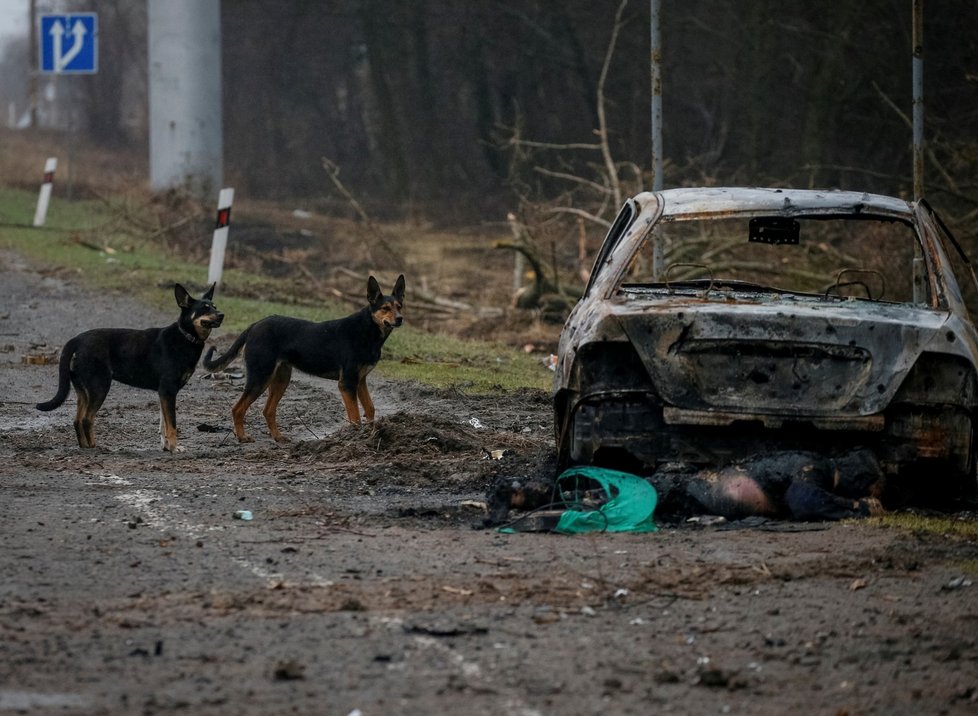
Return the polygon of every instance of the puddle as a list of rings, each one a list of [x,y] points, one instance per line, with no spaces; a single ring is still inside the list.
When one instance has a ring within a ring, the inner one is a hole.
[[[42,413],[35,411],[38,415],[23,414],[19,415],[14,418],[8,417],[0,417],[0,431],[11,433],[16,432],[25,432],[48,428],[54,425],[65,425],[65,418],[64,414]],[[70,429],[70,418],[67,425]]]
[[[66,693],[47,693],[12,690],[0,690],[0,711],[24,711],[34,708],[61,708],[84,707],[89,706],[90,700],[82,695]]]

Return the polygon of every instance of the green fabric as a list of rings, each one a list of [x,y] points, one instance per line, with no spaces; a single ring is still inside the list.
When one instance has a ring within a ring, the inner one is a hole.
[[[654,487],[647,481],[636,475],[607,469],[587,466],[577,466],[564,471],[557,479],[559,489],[573,489],[582,478],[599,484],[611,498],[599,508],[585,511],[569,509],[561,515],[555,531],[564,534],[577,534],[593,532],[633,532],[640,533],[658,531],[652,517],[658,497]],[[572,480],[576,484],[568,485]]]

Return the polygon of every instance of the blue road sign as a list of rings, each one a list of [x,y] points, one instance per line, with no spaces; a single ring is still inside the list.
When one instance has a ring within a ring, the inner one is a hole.
[[[86,73],[90,74],[97,72],[97,56],[98,26],[96,13],[57,14],[40,15],[40,72],[53,74]]]

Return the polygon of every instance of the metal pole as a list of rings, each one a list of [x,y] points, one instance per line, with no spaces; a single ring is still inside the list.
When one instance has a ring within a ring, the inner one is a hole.
[[[920,200],[923,196],[924,139],[923,50],[923,0],[913,0],[913,58],[912,62],[913,90],[913,131],[913,190],[914,200]]]
[[[31,128],[36,128],[38,124],[38,73],[39,69],[38,50],[38,38],[36,4],[36,0],[31,0],[29,7],[29,51],[30,55],[28,64],[29,72],[29,120]]]
[[[660,0],[650,0],[651,117],[652,171],[652,191],[660,191],[663,187],[662,105],[662,90],[661,67],[662,53],[660,27]],[[664,270],[664,248],[660,239],[657,235],[652,242],[653,253],[652,258],[652,272],[654,280],[659,280]]]
[[[651,128],[652,150],[652,190],[659,191],[663,188],[662,127],[662,95],[661,62],[662,57],[660,27],[660,0],[650,0],[650,46],[651,68]]]

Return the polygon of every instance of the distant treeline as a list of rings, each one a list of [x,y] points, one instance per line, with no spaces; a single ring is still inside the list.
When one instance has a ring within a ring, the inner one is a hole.
[[[334,162],[345,188],[370,205],[419,206],[452,204],[477,210],[500,203],[514,187],[537,196],[562,189],[560,173],[593,178],[601,155],[581,149],[537,147],[527,142],[560,145],[595,143],[597,87],[618,7],[618,0],[223,0],[222,7],[225,149],[225,169],[243,191],[272,198],[321,195],[334,191],[321,158]],[[662,0],[665,184],[730,183],[858,188],[895,194],[911,192],[911,0],[830,0],[812,3],[775,0]],[[978,206],[978,4],[973,0],[928,0],[925,4],[925,83],[928,150],[927,192],[954,204],[960,217]],[[651,169],[649,0],[631,0],[626,7],[605,87],[608,145],[615,160]],[[141,1],[101,3],[103,50],[131,55],[137,67],[146,8]],[[120,80],[103,59],[88,125],[105,142],[122,133],[134,114],[118,101]],[[126,46],[113,48],[113,22],[125,32]]]

